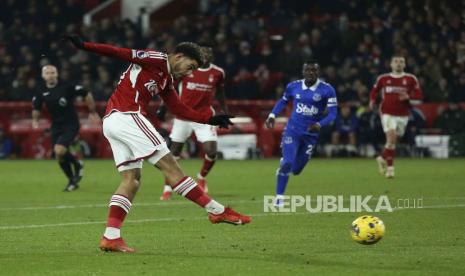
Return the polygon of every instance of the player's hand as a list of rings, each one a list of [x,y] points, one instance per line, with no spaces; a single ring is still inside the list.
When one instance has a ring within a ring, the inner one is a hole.
[[[68,34],[70,35],[66,35],[62,36],[62,40],[64,41],[68,41],[72,43],[76,48],[80,49],[84,49],[84,42],[81,37],[76,34]]]
[[[372,111],[375,109],[375,102],[374,101],[370,101],[369,104],[368,108],[371,112]]]
[[[271,117],[268,117],[265,122],[265,126],[269,129],[273,129],[275,124],[275,118]]]
[[[321,128],[321,125],[318,123],[316,123],[312,125],[308,128],[309,133],[310,132],[319,132]]]
[[[409,94],[406,92],[400,92],[399,95],[399,100],[403,101],[405,100],[409,100],[410,98]]]
[[[32,120],[32,128],[34,129],[38,129],[39,127],[39,122],[36,120]]]
[[[166,117],[167,107],[164,105],[160,105],[157,111],[156,110],[156,115],[157,119],[161,121],[165,121]]]
[[[89,117],[88,118],[91,123],[93,123],[97,124],[101,122],[101,119],[98,113],[94,111],[94,112],[89,113]]]
[[[220,127],[221,128],[226,128],[226,129],[230,126],[228,125],[233,125],[233,124],[230,119],[233,118],[234,118],[234,116],[227,114],[221,114],[219,115],[211,116],[207,123],[208,124],[212,125],[216,125]]]

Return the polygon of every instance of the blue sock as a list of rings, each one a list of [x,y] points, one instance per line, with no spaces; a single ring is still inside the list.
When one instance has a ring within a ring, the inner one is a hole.
[[[276,194],[279,195],[284,195],[287,184],[288,183],[289,175],[288,173],[282,173],[278,171],[277,176]]]

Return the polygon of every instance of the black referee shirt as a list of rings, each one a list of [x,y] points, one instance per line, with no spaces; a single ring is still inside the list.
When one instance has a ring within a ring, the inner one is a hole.
[[[77,96],[85,97],[89,92],[80,85],[72,84],[62,84],[58,83],[54,88],[48,88],[44,85],[38,90],[36,92],[32,100],[33,109],[40,111],[44,102],[52,120],[52,127],[70,125],[79,125],[78,117],[74,105],[74,101]]]

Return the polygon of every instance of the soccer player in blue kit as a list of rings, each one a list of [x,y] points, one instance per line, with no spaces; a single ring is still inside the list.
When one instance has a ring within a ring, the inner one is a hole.
[[[329,124],[337,117],[337,100],[334,88],[329,84],[319,79],[320,67],[318,62],[308,61],[303,64],[302,72],[304,79],[294,81],[288,84],[281,99],[277,101],[273,109],[269,115],[265,123],[267,128],[273,128],[275,123],[275,118],[286,106],[289,101],[292,101],[293,105],[292,113],[284,130],[282,137],[282,156],[279,167],[277,171],[277,180],[275,205],[280,207],[283,203],[283,198],[290,174],[299,175],[311,157],[313,151],[318,139],[320,128]]]

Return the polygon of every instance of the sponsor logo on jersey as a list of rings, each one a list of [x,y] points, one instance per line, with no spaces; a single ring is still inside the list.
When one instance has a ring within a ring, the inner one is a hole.
[[[296,113],[305,115],[306,116],[313,116],[319,113],[319,109],[312,105],[313,106],[309,107],[306,105],[302,103],[299,103],[297,104]]]
[[[148,53],[144,51],[139,50],[135,52],[135,57],[141,59],[146,58],[148,57]]]
[[[208,92],[212,90],[212,85],[199,83],[191,82],[187,82],[186,87],[187,89],[192,90],[196,90],[204,92]]]
[[[65,107],[67,105],[67,101],[66,98],[62,97],[61,97],[58,102],[60,106]]]
[[[315,100],[316,102],[321,100],[322,98],[322,96],[320,94],[316,93],[315,93],[312,98],[314,102]]]
[[[400,93],[407,92],[407,89],[405,87],[397,86],[386,86],[385,88],[385,92],[388,93]]]

